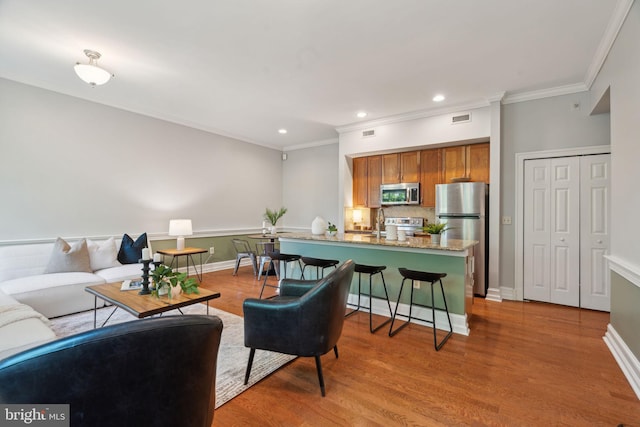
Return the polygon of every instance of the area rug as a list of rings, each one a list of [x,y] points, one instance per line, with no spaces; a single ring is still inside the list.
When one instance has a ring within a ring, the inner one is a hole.
[[[268,375],[295,358],[294,356],[260,350],[256,351],[249,383],[244,386],[244,377],[250,350],[244,346],[244,326],[242,317],[209,307],[209,314],[220,317],[223,323],[223,329],[218,357],[216,383],[216,409],[232,399]],[[51,319],[51,327],[59,338],[93,329],[94,311],[88,311],[67,316]],[[137,319],[122,309],[118,309],[109,320],[108,325],[129,321]],[[206,304],[196,304],[191,306],[183,307],[182,312],[186,314],[206,314]],[[97,315],[98,327],[102,324],[113,311],[113,307],[98,309]],[[179,315],[179,311],[175,310],[164,315]]]

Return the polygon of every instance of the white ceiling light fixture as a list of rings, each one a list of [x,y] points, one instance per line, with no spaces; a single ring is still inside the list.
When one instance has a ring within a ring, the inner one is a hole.
[[[283,128],[281,129],[280,129],[277,131],[281,134],[287,134],[287,130]]]
[[[363,111],[361,111],[356,114],[356,116],[359,118],[364,118],[368,115],[367,112]]]
[[[440,102],[444,100],[445,98],[445,96],[441,94],[437,94],[431,99],[435,102]]]
[[[101,54],[95,51],[85,49],[84,52],[89,59],[89,64],[75,63],[74,69],[77,75],[84,81],[93,87],[107,83],[114,75],[97,65],[97,61],[101,56]]]

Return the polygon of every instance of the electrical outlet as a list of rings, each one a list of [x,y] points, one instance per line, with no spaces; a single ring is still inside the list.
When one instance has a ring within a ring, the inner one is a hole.
[[[511,225],[512,223],[512,217],[510,216],[503,216],[502,219],[502,224],[505,225]]]
[[[209,248],[209,252],[211,256],[212,255],[215,253],[215,249],[213,246]]]
[[[416,289],[420,289],[421,285],[421,282],[417,280],[413,281],[413,288]]]

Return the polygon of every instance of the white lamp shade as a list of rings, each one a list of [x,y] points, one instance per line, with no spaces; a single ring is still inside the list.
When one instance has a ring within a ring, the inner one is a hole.
[[[169,236],[187,236],[193,234],[192,229],[192,223],[190,219],[179,219],[177,220],[170,220],[169,231]]]
[[[105,84],[109,81],[112,76],[112,74],[105,70],[97,66],[89,64],[83,64],[77,63],[74,67],[76,74],[84,81],[92,86]]]

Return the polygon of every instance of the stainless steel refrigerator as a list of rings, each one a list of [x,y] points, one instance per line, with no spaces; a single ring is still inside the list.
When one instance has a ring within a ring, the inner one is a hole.
[[[445,232],[444,238],[449,239],[478,240],[479,244],[474,249],[474,295],[485,296],[488,285],[488,185],[484,183],[464,182],[466,183],[440,184],[436,185],[436,217],[439,222],[446,222],[451,229]]]

